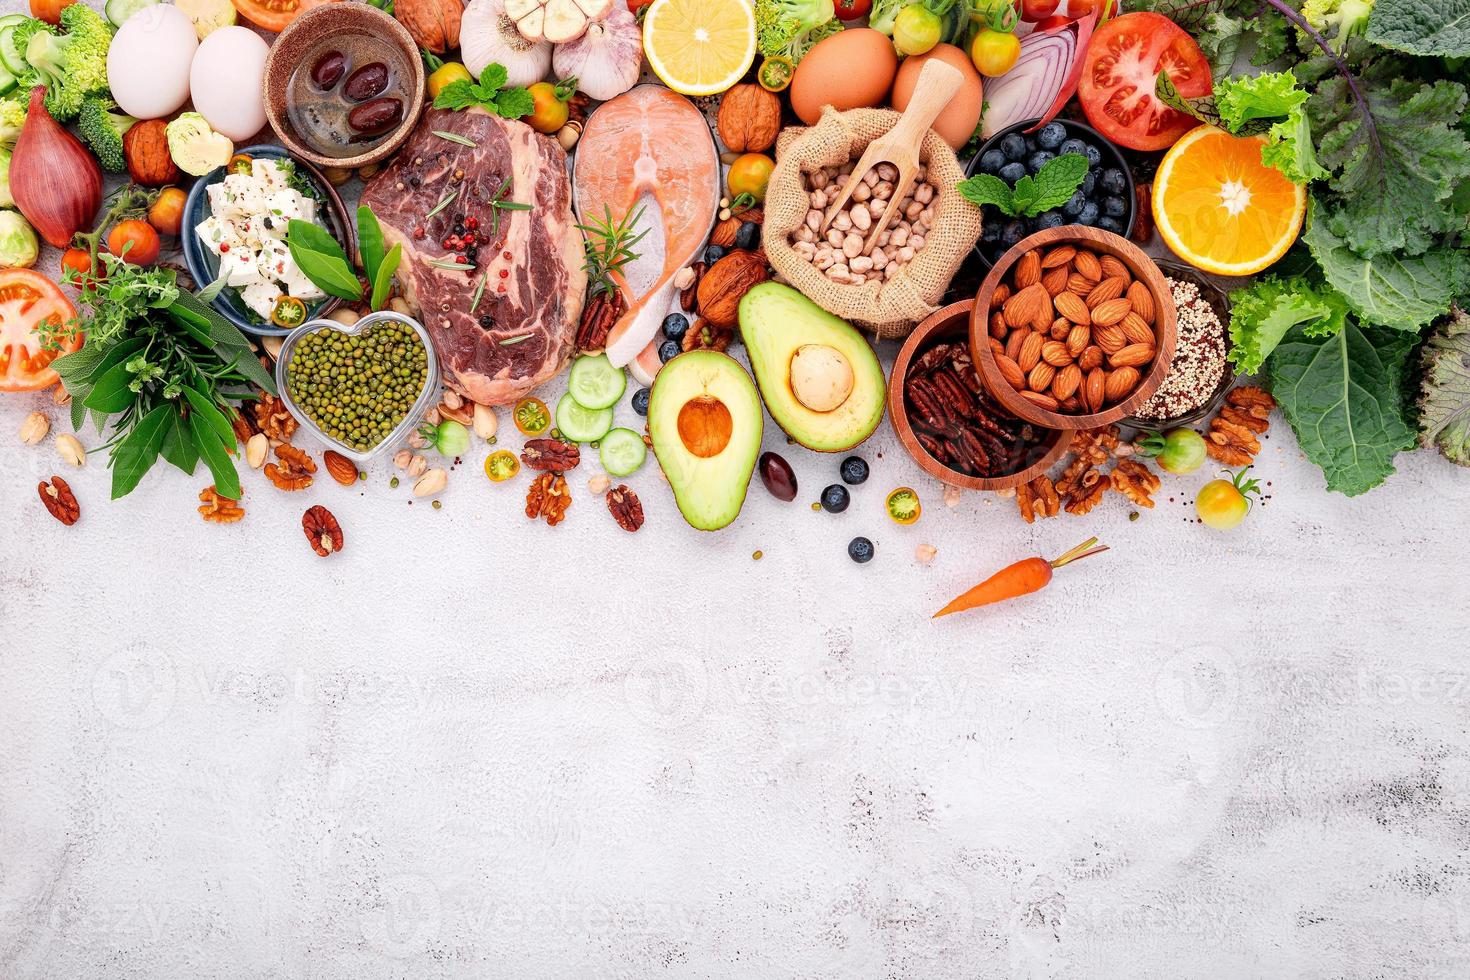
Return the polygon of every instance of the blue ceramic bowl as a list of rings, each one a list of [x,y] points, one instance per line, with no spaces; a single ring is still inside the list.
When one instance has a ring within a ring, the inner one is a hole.
[[[219,260],[201,242],[194,229],[210,215],[207,187],[223,179],[227,168],[221,167],[196,180],[187,197],[180,234],[186,266],[197,287],[201,289],[217,279]],[[331,233],[344,247],[345,252],[355,260],[357,251],[354,223],[348,220],[344,204],[335,189],[315,167],[278,146],[260,144],[237,150],[239,154],[253,157],[290,160],[317,188],[321,205],[320,218]],[[212,303],[213,308],[242,330],[256,336],[286,336],[292,328],[281,328],[262,318],[245,304],[234,289],[225,287]],[[342,299],[328,295],[308,308],[307,319],[323,318],[342,304]]]

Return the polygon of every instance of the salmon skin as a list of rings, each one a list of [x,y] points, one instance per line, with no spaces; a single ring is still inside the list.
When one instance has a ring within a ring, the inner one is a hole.
[[[673,296],[673,280],[678,271],[692,262],[707,239],[718,214],[721,172],[717,150],[706,118],[688,99],[662,86],[645,83],[599,106],[587,120],[575,154],[573,180],[578,213],[584,225],[610,217],[615,222],[624,218],[646,194],[654,199],[664,234],[664,255],[660,273],[649,292],[639,297],[619,272],[610,276],[627,303],[627,311],[609,331],[605,352],[614,367],[622,367],[637,359],[654,340]],[[653,208],[648,208],[644,220],[651,218]]]

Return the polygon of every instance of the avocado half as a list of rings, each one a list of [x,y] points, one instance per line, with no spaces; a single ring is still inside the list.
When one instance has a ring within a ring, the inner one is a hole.
[[[877,357],[867,340],[850,324],[824,310],[796,290],[780,283],[766,282],[751,288],[739,302],[739,326],[767,411],[787,434],[808,449],[826,452],[845,451],[862,442],[873,433],[884,415],[886,396],[886,379]]]
[[[734,521],[742,507],[761,445],[763,422],[760,397],[748,373],[729,355],[711,350],[697,350],[678,355],[660,368],[650,392],[648,411],[649,434],[656,457],[672,489],[680,512],[693,528],[710,531],[721,529]]]

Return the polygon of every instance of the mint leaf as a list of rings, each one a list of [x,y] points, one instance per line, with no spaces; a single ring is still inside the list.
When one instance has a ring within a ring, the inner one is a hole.
[[[1078,154],[1065,154],[1054,158],[1045,163],[1034,177],[1024,176],[1019,179],[1013,191],[1015,213],[1029,217],[1060,207],[1071,198],[1086,176],[1088,169],[1088,162],[1085,156]]]
[[[1437,448],[1449,460],[1463,466],[1470,466],[1470,314],[1455,308],[1429,337],[1422,350],[1423,379],[1419,399],[1420,444],[1426,448]]]
[[[957,189],[962,197],[977,207],[992,206],[1009,216],[1016,216],[1011,188],[1001,179],[993,175],[981,173],[973,176],[959,183]]]
[[[1375,0],[1368,24],[1366,37],[1379,45],[1418,55],[1453,57],[1470,56],[1470,0],[1436,0],[1432,3],[1422,0]]]
[[[492,93],[506,86],[508,79],[508,71],[506,67],[498,63],[491,63],[480,73],[478,84],[482,91]]]
[[[1306,335],[1314,337],[1330,336],[1340,331],[1346,321],[1347,302],[1331,290],[1317,290],[1302,277],[1285,280],[1269,276],[1258,279],[1245,288],[1232,292],[1230,297],[1232,306],[1229,329],[1232,345],[1229,358],[1242,373],[1256,373],[1290,329],[1300,326]]]
[[[433,107],[437,109],[444,109],[459,111],[480,103],[479,94],[476,86],[467,80],[457,80],[445,86],[434,99]]]
[[[524,88],[511,88],[500,91],[496,96],[494,102],[494,111],[500,116],[510,119],[518,119],[531,114],[534,110],[534,101],[528,90]]]

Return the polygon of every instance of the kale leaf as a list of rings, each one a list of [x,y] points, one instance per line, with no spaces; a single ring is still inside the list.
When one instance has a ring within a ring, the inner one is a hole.
[[[1380,45],[1418,55],[1453,57],[1470,56],[1470,0],[1379,0],[1375,0],[1368,24],[1367,38]]]
[[[1418,402],[1421,446],[1437,449],[1448,459],[1462,466],[1470,466],[1470,315],[1457,307],[1439,324],[1422,349],[1423,380]]]

